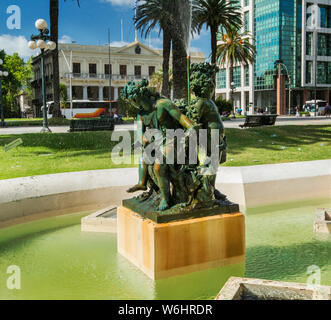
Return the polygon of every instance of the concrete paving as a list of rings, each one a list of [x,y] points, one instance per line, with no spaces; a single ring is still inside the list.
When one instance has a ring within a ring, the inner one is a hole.
[[[291,125],[331,125],[331,118],[319,117],[307,117],[298,118],[294,117],[282,116],[277,119],[276,126]],[[41,131],[41,127],[36,126],[34,127],[14,127],[0,128],[0,135],[24,134],[33,133],[38,133]],[[239,125],[244,123],[245,119],[232,119],[229,121],[224,121],[225,128],[239,128]],[[115,131],[124,131],[135,130],[136,128],[134,124],[124,124],[115,126]],[[55,126],[50,128],[53,133],[65,133],[69,131],[69,126]]]

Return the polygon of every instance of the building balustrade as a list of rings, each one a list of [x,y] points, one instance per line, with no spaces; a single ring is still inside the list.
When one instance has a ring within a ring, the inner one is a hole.
[[[127,82],[127,81],[131,81],[145,79],[150,79],[150,76],[146,75],[128,75],[112,74],[110,79],[116,81],[121,80]],[[76,79],[105,79],[105,80],[109,79],[109,75],[107,74],[100,74],[80,73],[73,73],[73,78]],[[63,78],[70,79],[70,73],[65,73]]]

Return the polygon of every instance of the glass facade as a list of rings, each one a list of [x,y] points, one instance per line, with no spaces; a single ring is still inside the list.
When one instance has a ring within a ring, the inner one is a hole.
[[[248,11],[244,13],[244,28],[245,32],[249,32],[250,31],[249,28],[249,13]]]
[[[323,84],[327,83],[331,84],[331,62],[318,62],[317,67],[317,83],[319,84]]]
[[[275,71],[274,66],[275,61],[279,59],[280,29],[279,1],[256,0],[254,5],[255,9],[254,30],[255,30],[254,34],[256,42],[256,49],[257,53],[254,74],[254,86],[256,90],[273,89],[273,75]]]
[[[247,66],[246,65],[244,69],[245,71],[245,85],[246,87],[250,85],[249,76],[249,67]]]
[[[310,32],[306,34],[306,55],[312,55],[312,45],[313,33]]]
[[[331,6],[327,6],[319,5],[321,21],[320,26],[322,28],[331,28]]]
[[[253,36],[255,40],[256,52],[253,83],[250,83],[249,74],[249,69],[245,67],[244,70],[243,82],[241,84],[240,69],[234,68],[234,81],[236,87],[253,85],[255,91],[275,90],[275,77],[277,76],[278,70],[276,61],[280,59],[286,67],[291,77],[291,85],[293,89],[302,87],[302,69],[306,66],[306,84],[310,87],[313,83],[313,65],[312,61],[302,61],[302,13],[303,9],[301,0],[255,0],[252,2],[245,0],[240,2],[244,6],[251,4],[254,6],[254,17],[252,18],[247,11],[243,12],[243,21],[245,31],[253,31],[249,29],[250,19],[253,19],[254,28]],[[318,36],[317,40],[318,44],[317,50],[320,57],[331,57],[331,34],[327,31],[322,29],[318,31]],[[325,58],[317,58],[319,60],[317,74],[318,84],[331,84],[331,79],[330,62]],[[319,5],[320,27],[331,29],[331,5]],[[306,32],[306,56],[314,56],[314,35],[309,28]],[[307,27],[313,27],[315,24],[315,16],[313,15],[315,7],[312,3],[308,2],[307,6],[306,21]],[[286,74],[286,68],[282,68],[283,74]]]
[[[280,59],[285,64],[292,79],[292,86],[299,84],[300,78],[300,73],[298,69],[301,67],[301,59],[300,54],[295,54],[300,51],[301,44],[301,18],[298,14],[301,9],[301,1],[297,0],[283,0],[279,1],[255,0],[255,16],[254,23],[257,54],[255,68],[255,79],[254,84],[255,90],[274,90],[274,77],[277,73],[277,68],[275,68],[275,62]]]
[[[241,87],[241,68],[239,65],[238,67],[234,67],[233,70],[233,78],[234,86],[237,87]]]
[[[331,56],[331,34],[319,34],[318,37],[318,55],[321,56]]]
[[[241,6],[241,0],[232,0],[232,5],[235,6]]]
[[[301,87],[301,83],[302,79],[301,80],[302,60],[301,61],[302,53],[302,5],[302,1],[297,1],[296,4],[296,50],[295,54],[296,60],[296,64],[295,81],[293,87],[294,85],[297,87]]]
[[[312,69],[313,65],[312,61],[306,61],[306,82],[307,84],[311,84],[312,82]]]
[[[217,74],[217,87],[218,89],[222,89],[226,88],[226,69],[221,69]]]

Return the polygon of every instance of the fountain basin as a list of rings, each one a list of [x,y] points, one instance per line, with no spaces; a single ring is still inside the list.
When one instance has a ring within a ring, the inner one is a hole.
[[[216,300],[331,300],[331,286],[310,286],[306,284],[289,282],[274,281],[258,279],[249,279],[245,278],[231,277],[222,289],[216,298]]]
[[[95,211],[113,205],[120,206],[123,199],[128,198],[127,189],[138,181],[138,174],[136,168],[103,170],[67,173],[5,180],[0,182],[0,228],[15,224],[52,216],[74,212],[94,210]],[[330,170],[331,160],[317,161],[246,167],[220,167],[216,183],[217,188],[228,196],[229,200],[240,205],[240,207],[251,207],[295,201],[328,198],[330,194],[331,178]]]
[[[92,212],[76,213],[43,219],[0,229],[0,299],[139,299],[214,299],[226,282],[231,276],[265,279],[288,282],[306,283],[309,277],[307,270],[309,266],[314,265],[320,267],[321,285],[331,286],[331,246],[331,239],[329,234],[321,240],[316,236],[312,227],[316,207],[327,208],[331,206],[330,198],[323,201],[318,200],[252,208],[247,208],[245,212],[246,228],[246,261],[243,263],[205,270],[154,281],[117,253],[117,234],[107,233],[81,232],[81,219]],[[9,275],[5,272],[10,265],[20,266],[22,283],[21,290],[9,290],[6,285]]]

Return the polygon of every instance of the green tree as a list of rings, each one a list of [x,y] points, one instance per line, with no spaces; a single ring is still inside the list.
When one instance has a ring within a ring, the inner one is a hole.
[[[158,70],[158,71],[154,73],[150,80],[150,86],[156,88],[157,91],[160,92],[163,84],[163,70]],[[169,69],[169,90],[171,90],[173,79],[172,71],[173,70]]]
[[[247,65],[254,62],[256,53],[256,50],[254,45],[250,43],[250,38],[248,33],[244,33],[240,34],[236,28],[232,26],[227,32],[223,34],[221,44],[218,45],[216,55],[219,62],[221,66],[230,65],[230,83],[234,82],[233,81],[233,68],[235,64],[242,64]]]
[[[2,89],[4,104],[4,109],[5,117],[20,117],[20,110],[19,108],[18,97],[22,90],[26,92],[30,95],[32,91],[30,83],[32,76],[32,70],[31,59],[26,63],[16,52],[12,55],[7,55],[4,51],[0,51],[0,57],[4,62],[3,68],[9,73],[8,77],[2,77]]]
[[[50,30],[51,40],[57,44],[56,49],[52,53],[53,78],[53,98],[54,102],[53,117],[61,117],[60,102],[60,90],[59,67],[59,61],[58,38],[58,30],[59,8],[59,0],[50,0]],[[79,0],[76,0],[79,7],[80,5]]]
[[[200,33],[204,25],[206,26],[206,29],[210,29],[211,37],[211,63],[216,64],[217,41],[217,37],[220,27],[226,30],[230,30],[232,25],[238,28],[242,25],[241,13],[237,10],[241,9],[238,5],[237,1],[229,0],[231,1],[223,0],[193,0],[192,5],[192,14],[193,16],[192,27],[196,32]]]
[[[215,103],[218,108],[221,115],[225,112],[230,113],[233,109],[233,105],[232,101],[225,100],[220,97],[218,97],[215,102]]]
[[[173,18],[172,14],[172,10],[173,0],[149,0],[138,4],[137,9],[137,14],[135,20],[135,24],[137,29],[146,37],[150,34],[152,30],[158,27],[159,29],[159,34],[163,31],[163,69],[165,72],[163,73],[162,90],[162,94],[167,97],[170,97],[169,76],[168,78],[170,58],[172,37],[171,36],[171,26]]]
[[[66,106],[66,104],[68,101],[67,87],[66,86],[64,83],[60,83],[60,88],[59,86],[60,93],[60,97],[61,105],[62,107]]]
[[[118,108],[121,114],[122,114],[128,117],[131,117],[135,119],[137,118],[138,112],[139,110],[133,106],[125,100],[121,98],[119,98],[117,102],[118,104]]]

